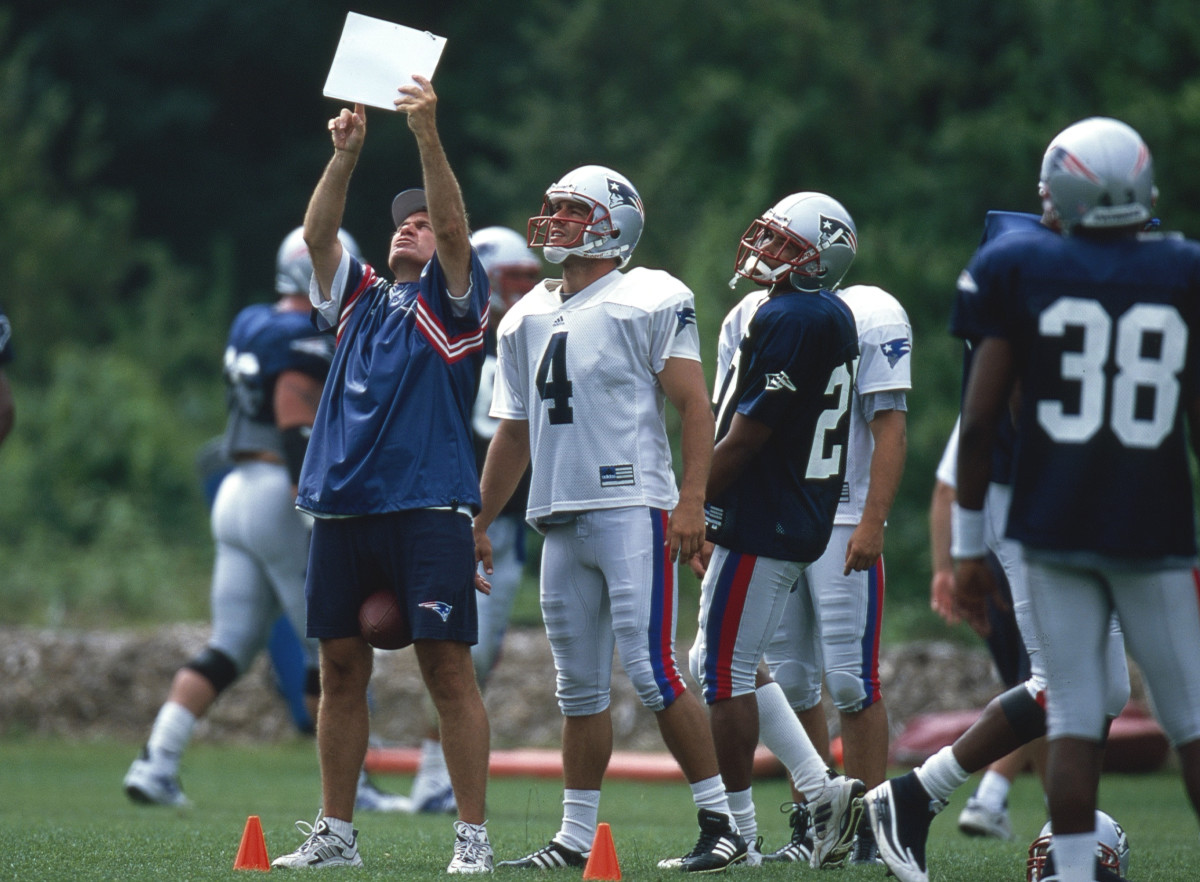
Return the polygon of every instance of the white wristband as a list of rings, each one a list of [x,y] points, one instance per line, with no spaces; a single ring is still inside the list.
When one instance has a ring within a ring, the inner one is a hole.
[[[956,560],[979,558],[985,556],[987,549],[985,538],[985,518],[982,510],[971,510],[962,508],[955,501],[951,507],[951,557]]]

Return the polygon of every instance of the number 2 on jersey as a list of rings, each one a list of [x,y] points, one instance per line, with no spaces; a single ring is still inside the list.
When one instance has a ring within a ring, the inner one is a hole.
[[[569,403],[572,393],[572,384],[567,375],[566,351],[568,331],[560,331],[552,334],[538,367],[535,380],[538,392],[542,400],[553,402],[546,412],[551,425],[569,424],[573,422],[573,410]]]

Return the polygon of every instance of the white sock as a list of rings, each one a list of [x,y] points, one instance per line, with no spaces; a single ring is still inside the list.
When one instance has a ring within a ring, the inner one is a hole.
[[[354,833],[352,821],[329,817],[324,818],[331,832],[332,832],[347,843],[353,843],[354,839]]]
[[[1001,811],[1006,808],[1007,798],[1011,783],[1006,777],[994,771],[988,770],[984,775],[974,795],[977,801],[981,803],[984,807],[992,811]]]
[[[827,768],[826,764],[811,742],[798,718],[788,703],[781,687],[774,681],[756,689],[761,740],[787,768],[798,790],[810,798],[820,793],[827,780]]]
[[[1089,833],[1067,834],[1052,834],[1051,846],[1057,877],[1061,882],[1092,882],[1095,877],[1095,863],[1096,837],[1094,831]]]
[[[160,709],[157,715],[147,742],[148,755],[153,763],[173,775],[177,773],[181,756],[189,741],[198,718],[182,705],[168,700]]]
[[[694,803],[698,809],[705,809],[728,816],[732,816],[730,804],[727,799],[724,785],[720,776],[716,775],[691,784],[690,785]]]
[[[598,821],[598,810],[600,799],[600,790],[565,789],[563,799],[564,810],[561,829],[554,839],[566,847],[585,854],[589,853],[594,839]]]
[[[918,768],[916,774],[922,785],[931,798],[943,803],[947,802],[955,790],[969,779],[969,774],[963,769],[954,756],[951,745],[941,749]]]
[[[745,790],[727,793],[727,798],[737,830],[748,844],[753,844],[757,836],[757,828],[755,810],[752,793],[752,787]]]
[[[440,771],[446,769],[441,740],[427,739],[422,740],[421,752],[419,763],[419,770]]]

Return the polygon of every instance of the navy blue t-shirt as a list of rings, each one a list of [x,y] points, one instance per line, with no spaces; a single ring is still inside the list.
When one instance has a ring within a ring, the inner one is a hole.
[[[771,296],[756,310],[740,343],[737,370],[730,372],[722,396],[717,441],[728,432],[734,411],[771,427],[772,432],[765,446],[729,488],[709,503],[709,539],[731,550],[783,560],[811,562],[823,554],[832,531],[833,519],[843,484],[854,366],[859,351],[854,316],[841,299],[827,292],[788,291]]]
[[[1030,549],[1067,559],[1125,559],[1136,566],[1190,563],[1196,552],[1191,484],[1184,431],[1185,409],[1199,391],[1200,244],[1159,234],[1119,238],[1088,235],[1060,236],[1033,230],[1005,235],[981,249],[960,281],[952,322],[953,332],[964,339],[1005,338],[1012,344],[1021,394],[1012,502],[1007,533]]]

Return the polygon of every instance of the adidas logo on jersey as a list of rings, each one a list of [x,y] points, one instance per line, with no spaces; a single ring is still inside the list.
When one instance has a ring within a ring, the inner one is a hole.
[[[565,326],[565,321],[564,317],[560,315],[556,317],[552,323],[552,327],[560,327]]]

